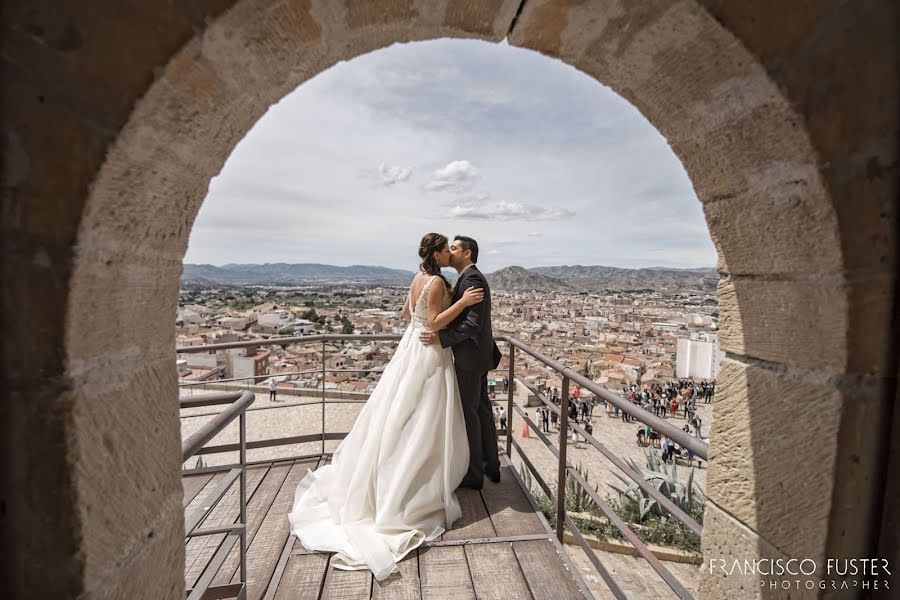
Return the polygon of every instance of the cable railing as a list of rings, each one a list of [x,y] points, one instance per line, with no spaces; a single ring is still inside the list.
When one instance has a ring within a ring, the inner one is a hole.
[[[237,418],[239,422],[239,463],[225,467],[215,467],[211,470],[227,472],[202,507],[185,516],[185,538],[222,534],[226,537],[200,578],[187,592],[187,600],[199,600],[206,597],[208,593],[214,593],[218,597],[235,597],[240,600],[246,597],[247,574],[247,521],[246,508],[247,504],[246,467],[246,410],[255,401],[255,395],[247,391],[184,397],[179,399],[181,408],[190,408],[228,404],[227,408],[218,413],[182,442],[182,457],[183,463],[202,452],[204,446]],[[239,478],[240,509],[238,522],[231,525],[198,529],[209,513],[210,508],[218,502]],[[217,586],[210,585],[236,543],[240,543],[240,582]]]
[[[582,488],[610,522],[651,566],[679,598],[686,600],[693,597],[683,585],[664,565],[567,459],[570,431],[576,433],[658,503],[660,507],[698,536],[702,534],[702,526],[655,487],[604,444],[586,431],[580,424],[568,420],[570,384],[574,383],[707,461],[709,444],[612,392],[603,386],[534,349],[512,336],[496,336],[495,340],[509,344],[508,368],[501,371],[507,374],[507,425],[505,433],[505,452],[511,464],[514,449],[519,455],[523,464],[546,495],[556,506],[555,535],[562,544],[566,529],[584,551],[595,569],[616,598],[625,598],[625,594],[611,575],[566,510],[566,482],[569,478]],[[269,410],[301,406],[320,405],[322,409],[321,433],[228,444],[206,447],[198,450],[198,455],[312,442],[320,442],[321,453],[290,457],[291,460],[327,456],[326,441],[340,441],[348,432],[327,432],[325,425],[325,406],[336,401],[326,399],[326,374],[337,372],[380,372],[384,369],[326,369],[327,342],[378,341],[399,341],[402,335],[323,334],[319,335],[233,342],[176,348],[178,353],[207,352],[257,346],[283,346],[301,344],[321,343],[321,368],[298,371],[294,374],[317,374],[321,375],[320,398],[315,400],[291,402],[256,408],[252,410]],[[512,414],[518,414],[557,459],[557,478],[555,490],[548,484],[512,434]],[[516,350],[528,355],[544,366],[560,375],[562,379],[560,402],[558,406],[516,372]],[[544,406],[558,415],[560,429],[556,445],[514,401],[515,382],[519,383]],[[509,470],[532,501],[530,490],[515,469]],[[278,373],[273,375],[253,376],[254,380],[290,374]]]

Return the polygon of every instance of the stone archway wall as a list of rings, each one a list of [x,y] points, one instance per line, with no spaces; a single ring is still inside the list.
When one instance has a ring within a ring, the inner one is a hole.
[[[502,40],[558,57],[605,83],[636,105],[667,138],[691,175],[720,255],[722,342],[729,355],[722,372],[703,546],[706,557],[871,555],[879,515],[887,431],[872,424],[890,422],[891,301],[895,280],[897,47],[895,6],[891,2],[824,3],[787,14],[779,3],[753,8],[712,1],[648,2],[533,0],[378,0],[373,2],[185,0],[161,7],[97,3],[89,13],[81,3],[8,2],[4,9],[4,238],[4,384],[11,397],[2,414],[10,490],[4,522],[15,536],[11,581],[36,597],[90,596],[177,597],[183,594],[180,463],[171,323],[189,231],[209,183],[238,141],[273,102],[333,63],[400,41],[456,37]],[[738,578],[704,577],[704,598],[759,594]]]

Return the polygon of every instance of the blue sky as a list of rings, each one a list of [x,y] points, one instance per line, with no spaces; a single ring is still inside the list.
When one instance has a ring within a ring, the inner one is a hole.
[[[560,62],[531,51],[471,40],[439,40],[394,46],[337,65],[305,83],[270,108],[235,149],[219,175],[214,178],[194,226],[185,262],[218,264],[276,262],[378,265],[415,270],[419,238],[429,231],[474,236],[481,246],[480,268],[487,272],[511,265],[530,267],[566,264],[687,267],[714,266],[715,252],[701,209],[685,170],[662,136],[633,106],[593,79]]]

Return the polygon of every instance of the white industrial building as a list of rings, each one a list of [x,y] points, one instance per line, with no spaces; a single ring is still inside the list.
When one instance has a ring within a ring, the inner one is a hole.
[[[720,365],[725,353],[719,347],[716,335],[711,333],[702,333],[692,332],[690,338],[681,338],[677,339],[676,358],[676,378],[683,378],[716,379]]]

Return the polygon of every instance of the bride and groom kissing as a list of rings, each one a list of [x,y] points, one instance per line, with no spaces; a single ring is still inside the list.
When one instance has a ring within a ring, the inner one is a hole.
[[[487,387],[487,373],[499,364],[501,356],[492,335],[490,290],[485,278],[476,265],[479,249],[475,239],[457,235],[452,242],[439,233],[428,233],[422,238],[418,253],[423,262],[410,287],[402,313],[410,323],[375,388],[348,434],[334,452],[331,463],[307,474],[298,485],[289,518],[291,531],[307,550],[333,553],[332,566],[347,570],[370,569],[379,582],[398,570],[396,563],[425,542],[436,539],[463,514],[454,491],[460,486],[479,490],[486,480],[501,481],[497,437]],[[454,267],[460,275],[452,290],[440,270],[444,267]]]

